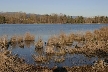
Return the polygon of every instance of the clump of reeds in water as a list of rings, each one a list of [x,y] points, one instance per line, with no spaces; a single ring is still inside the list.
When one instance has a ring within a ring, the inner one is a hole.
[[[29,32],[26,32],[24,36],[24,40],[27,41],[34,41],[35,40],[35,36]]]
[[[47,61],[47,58],[44,56],[40,56],[32,55],[32,59],[33,58],[35,62],[42,62],[43,63]]]
[[[24,41],[23,36],[19,35],[18,37],[17,35],[17,42],[20,43]]]
[[[39,48],[43,48],[43,41],[40,37],[36,43],[35,42],[35,47],[39,49]]]
[[[65,57],[61,56],[60,57],[56,56],[55,55],[54,61],[60,63],[64,61],[65,61]]]
[[[17,42],[17,35],[13,35],[10,40],[11,45],[12,44],[16,44]]]
[[[20,48],[24,48],[24,43],[23,36],[19,35],[18,37],[17,35],[17,41]]]
[[[53,36],[52,36],[48,39],[47,46],[56,45],[58,40],[56,35],[55,35]]]
[[[65,45],[66,40],[65,42],[66,37],[66,34],[64,33],[60,33],[60,35],[56,36],[55,40],[52,41],[55,41],[55,46],[60,48]]]
[[[56,52],[54,50],[54,46],[46,46],[45,49],[45,53],[48,54],[54,54]]]
[[[58,35],[54,36],[51,36],[48,40],[47,45],[50,46],[52,45],[56,47],[69,46],[70,44],[70,47],[75,40],[75,38],[77,42],[78,40],[81,41],[82,40],[82,36],[77,35],[76,37],[76,35],[72,33],[68,35],[67,35],[63,32],[62,32],[57,36]]]
[[[0,48],[7,49],[9,47],[8,42],[7,36],[5,35],[1,37],[0,40]]]
[[[67,54],[66,53],[65,49],[61,48],[58,52],[55,52],[55,55],[59,56],[63,55]]]
[[[63,32],[62,31],[58,37],[58,42],[56,43],[60,46],[71,46],[72,44],[75,40],[75,34],[71,33],[70,34],[66,34]]]

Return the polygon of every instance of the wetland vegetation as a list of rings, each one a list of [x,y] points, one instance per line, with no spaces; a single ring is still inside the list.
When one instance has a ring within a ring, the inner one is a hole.
[[[96,56],[100,59],[97,61],[93,62],[93,64],[91,65],[75,66],[71,67],[65,66],[65,63],[63,67],[64,68],[66,68],[68,72],[75,72],[73,71],[80,72],[78,71],[82,72],[84,71],[88,72],[93,71],[91,72],[96,72],[98,71],[103,72],[107,71],[108,67],[108,27],[102,27],[102,28],[92,31],[94,32],[88,31],[87,31],[84,33],[72,33],[66,34],[65,32],[61,32],[60,34],[52,36],[45,42],[41,37],[38,37],[38,40],[35,40],[35,38],[36,36],[29,32],[27,32],[23,35],[14,35],[11,37],[9,39],[7,35],[0,36],[0,71],[13,71],[17,72],[26,71],[31,71],[36,72],[34,71],[41,72],[54,72],[52,71],[58,67],[56,66],[50,68],[47,66],[43,66],[40,64],[49,64],[51,60],[52,61],[56,63],[61,63],[65,61],[65,60],[70,57],[66,57],[67,54],[82,54],[88,57],[94,57]],[[12,50],[11,52],[10,48],[13,48],[13,46],[17,45],[21,48],[24,48],[24,46],[28,45],[32,42],[33,43],[35,52],[39,54],[32,54],[31,56],[35,62],[35,65],[25,63],[25,59],[21,58],[16,54],[12,54]]]

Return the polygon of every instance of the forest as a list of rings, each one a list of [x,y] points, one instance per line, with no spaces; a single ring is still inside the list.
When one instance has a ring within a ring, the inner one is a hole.
[[[42,24],[40,23],[45,24],[83,24],[98,23],[106,23],[107,25],[108,21],[108,16],[96,16],[90,17],[76,16],[71,16],[60,13],[60,14],[53,13],[51,14],[43,14],[45,15],[37,14],[30,13],[20,12],[0,12],[0,24]]]

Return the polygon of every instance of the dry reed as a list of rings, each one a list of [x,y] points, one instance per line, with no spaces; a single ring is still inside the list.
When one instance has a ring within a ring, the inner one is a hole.
[[[24,36],[24,40],[27,41],[34,41],[35,40],[35,36],[29,32],[26,32]]]
[[[43,48],[43,42],[41,38],[40,37],[36,43],[35,42],[35,47],[38,48]]]

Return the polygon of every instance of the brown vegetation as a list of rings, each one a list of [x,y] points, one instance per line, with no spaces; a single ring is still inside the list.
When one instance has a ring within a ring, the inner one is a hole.
[[[36,43],[35,42],[35,47],[38,48],[43,48],[43,42],[41,38],[40,37]]]
[[[3,49],[7,49],[9,45],[8,44],[8,39],[6,35],[5,35],[1,37],[0,40],[0,48]]]
[[[10,40],[10,41],[12,45],[17,43],[17,36],[15,35],[13,35]]]
[[[44,63],[48,60],[47,59],[45,56],[40,56],[32,55],[32,56],[34,60],[34,61]]]
[[[54,13],[49,15],[47,14],[42,15],[36,14],[29,14],[22,12],[8,12],[10,13],[6,12],[2,12],[2,14],[0,11],[0,24],[6,23],[9,24],[28,24],[41,23],[45,23],[43,24],[47,23],[52,24],[53,23],[57,24],[58,23],[62,24],[71,23],[71,24],[74,23],[103,23],[101,24],[106,23],[108,23],[108,17],[106,16],[100,16],[88,17],[78,16],[74,17],[65,15],[66,14],[63,14],[59,13],[61,14],[56,14]]]
[[[38,55],[40,56],[34,55],[32,56],[35,62],[39,62],[44,63],[48,61],[50,60],[48,59],[52,59],[56,62],[61,62],[65,61],[65,59],[64,55],[68,53],[71,54],[85,54],[87,56],[96,56],[107,59],[108,55],[108,27],[104,27],[94,31],[93,32],[89,32],[89,31],[82,35],[78,34],[71,33],[68,35],[64,34],[66,33],[61,33],[60,35],[51,37],[48,41],[46,46],[43,45],[43,43],[42,39],[39,39],[36,43],[36,49],[42,47],[46,47],[40,49],[46,49],[42,51],[47,55]],[[7,71],[11,72],[12,71],[18,72],[25,71],[34,71],[38,70],[38,72],[44,72],[44,70],[52,72],[51,71],[54,69],[50,70],[48,69],[50,68],[40,67],[39,66],[39,70],[36,66],[30,65],[25,63],[23,59],[19,58],[17,57],[19,56],[12,55],[11,52],[6,49],[0,51],[0,71],[2,72]],[[108,67],[108,65],[106,65],[104,60],[100,60],[96,62],[95,61],[94,65],[90,66],[81,66],[69,67],[65,67],[68,71],[69,72],[75,72],[73,71],[80,72],[86,71],[88,72],[93,71],[91,72],[96,72],[98,71],[103,72],[107,71]],[[7,48],[8,43],[11,42],[13,44],[17,42],[17,43],[21,43],[22,46],[23,44],[23,40],[28,41],[33,41],[35,40],[34,35],[30,34],[31,33],[26,33],[24,37],[20,36],[15,36],[17,35],[12,36],[10,41],[9,42],[7,36],[4,36],[0,38],[0,49]],[[72,43],[70,44],[74,46],[74,48],[72,48],[72,47],[68,45],[68,43]],[[74,43],[75,41],[76,43],[76,44]],[[54,60],[53,58],[54,56]],[[51,55],[53,56],[50,56]],[[34,69],[35,68],[37,69]]]
[[[38,66],[30,65],[25,63],[24,59],[18,58],[18,56],[16,55],[11,55],[11,52],[9,51],[3,51],[5,52],[0,52],[0,71],[3,72],[14,72],[12,71],[17,72],[22,72],[23,70],[23,72],[27,71],[32,72],[53,72],[53,70],[54,70],[58,67],[54,67],[51,69],[47,68],[49,67],[42,66]],[[67,67],[64,66],[64,68],[66,68],[68,72],[107,72],[108,68],[108,66],[104,65],[102,60],[96,62],[95,63],[93,66],[81,66]],[[58,61],[56,62],[63,61],[59,59],[60,60],[56,60]],[[45,59],[42,57],[41,57],[41,58]]]
[[[27,41],[34,41],[35,40],[35,36],[29,32],[26,32],[24,36],[24,40]]]

